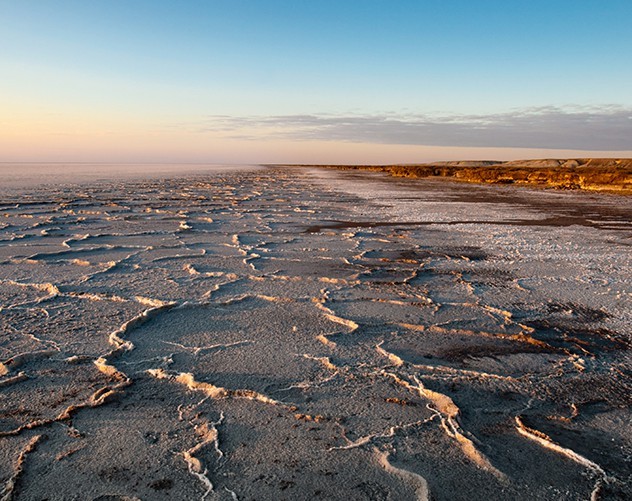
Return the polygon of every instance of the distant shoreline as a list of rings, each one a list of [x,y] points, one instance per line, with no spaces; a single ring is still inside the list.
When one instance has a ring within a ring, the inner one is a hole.
[[[580,190],[613,193],[623,195],[632,195],[632,159],[596,158],[576,158],[568,159],[517,160],[513,161],[459,161],[416,164],[368,165],[332,165],[282,164],[286,167],[307,167],[330,168],[342,170],[361,170],[385,172],[394,177],[423,178],[443,178],[472,183],[513,185],[565,190]]]

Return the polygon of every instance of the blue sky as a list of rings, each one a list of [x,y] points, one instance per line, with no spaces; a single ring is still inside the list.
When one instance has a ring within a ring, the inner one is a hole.
[[[629,0],[435,1],[277,1],[252,0],[210,1],[0,1],[1,32],[0,99],[0,160],[30,159],[107,160],[256,161],[278,161],[293,161],[319,161],[320,143],[348,162],[361,145],[382,146],[396,161],[413,156],[409,161],[423,161],[437,155],[471,153],[457,148],[506,148],[498,153],[509,157],[519,153],[541,156],[551,149],[622,153],[632,150],[632,83],[632,4]],[[547,128],[569,132],[555,135],[555,143],[538,139]],[[370,124],[370,135],[353,128],[357,119]],[[483,129],[487,132],[478,140],[475,131]],[[513,134],[495,134],[510,127]]]

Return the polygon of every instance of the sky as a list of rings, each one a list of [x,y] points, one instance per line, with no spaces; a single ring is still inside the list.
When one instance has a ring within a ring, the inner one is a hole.
[[[47,162],[392,163],[463,159],[502,159],[585,156],[632,157],[632,1],[628,0],[221,0],[54,0],[0,0],[0,162]]]

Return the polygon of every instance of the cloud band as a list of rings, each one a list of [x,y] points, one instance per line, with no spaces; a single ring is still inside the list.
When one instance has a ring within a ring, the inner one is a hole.
[[[237,117],[214,115],[208,117],[194,128],[199,132],[213,132],[240,139],[259,139],[267,137],[279,139],[316,140],[389,144],[467,147],[503,147],[613,151],[632,150],[632,109],[618,106],[605,106],[597,108],[565,108],[551,107],[531,108],[496,114],[439,116],[383,114],[367,115],[339,115],[317,114]]]

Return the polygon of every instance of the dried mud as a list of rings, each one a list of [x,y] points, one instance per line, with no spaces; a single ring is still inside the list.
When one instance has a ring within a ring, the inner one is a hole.
[[[307,169],[271,168],[203,176],[3,189],[0,204],[0,500],[15,499],[346,499],[625,499],[631,497],[632,437],[630,430],[632,290],[632,201],[628,198],[390,179],[378,174]]]

